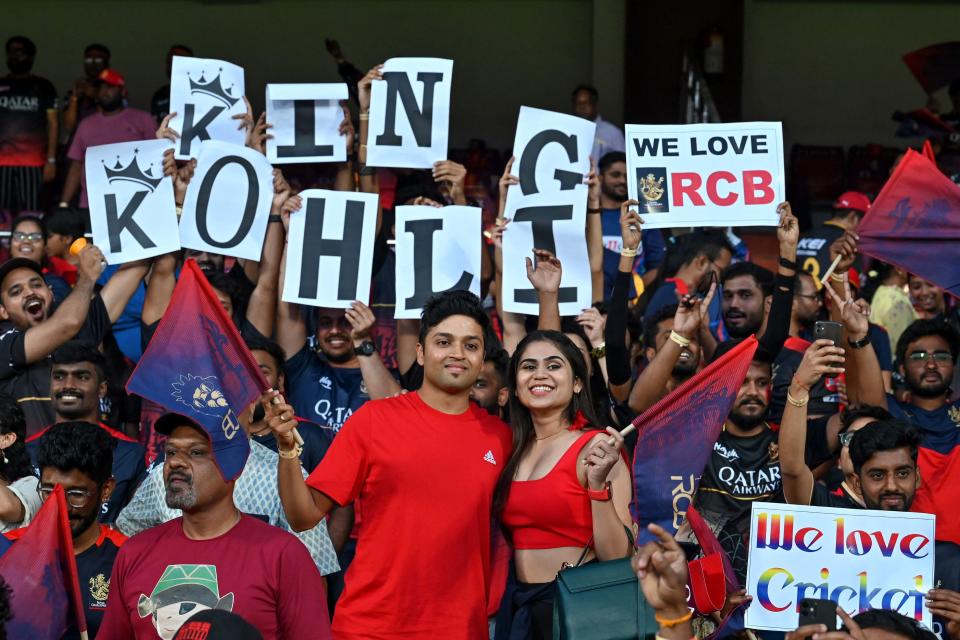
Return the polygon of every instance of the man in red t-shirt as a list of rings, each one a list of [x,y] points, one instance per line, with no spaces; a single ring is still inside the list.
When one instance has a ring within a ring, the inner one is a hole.
[[[367,402],[346,421],[323,460],[305,482],[302,477],[292,430],[297,425],[291,405],[277,404],[269,421],[280,447],[279,492],[290,523],[299,530],[314,526],[333,506],[361,501],[364,515],[355,557],[345,577],[345,589],[335,611],[334,632],[338,640],[385,638],[465,640],[487,639],[488,594],[493,580],[491,550],[491,503],[497,479],[510,451],[511,435],[505,424],[470,401],[470,392],[484,362],[484,334],[489,321],[476,297],[465,290],[435,295],[424,306],[416,357],[424,369],[424,382],[418,391],[388,399]]]
[[[331,639],[324,585],[306,547],[294,536],[237,510],[233,500],[235,472],[242,467],[246,452],[235,448],[213,448],[208,434],[196,423],[179,414],[166,414],[155,423],[156,430],[169,436],[165,444],[164,480],[167,506],[183,510],[183,516],[147,530],[127,540],[116,559],[110,581],[110,595],[97,640],[172,639],[181,625],[195,613],[204,609],[219,609],[234,612],[256,627],[266,640],[285,638]]]

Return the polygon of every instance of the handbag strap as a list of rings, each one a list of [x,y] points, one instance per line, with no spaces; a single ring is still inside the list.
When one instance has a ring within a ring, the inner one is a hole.
[[[592,535],[578,560],[572,567],[580,567],[589,552],[594,540]],[[628,527],[624,525],[624,529],[631,547],[635,544],[632,532]]]

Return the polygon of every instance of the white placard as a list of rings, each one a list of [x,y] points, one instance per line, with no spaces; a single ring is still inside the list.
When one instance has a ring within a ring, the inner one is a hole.
[[[646,228],[659,228],[701,226],[774,226],[778,225],[777,205],[785,199],[782,127],[780,122],[749,122],[682,125],[626,125],[626,137],[629,197],[640,202],[639,212]]]
[[[231,63],[214,59],[173,56],[170,86],[170,113],[178,113],[168,125],[181,134],[176,147],[176,159],[183,160],[196,157],[199,143],[208,140],[216,140],[237,144],[244,144],[245,132],[238,129],[239,122],[232,117],[247,112],[243,98],[245,91],[244,69]]]
[[[300,193],[304,206],[290,217],[282,301],[331,308],[347,308],[355,299],[368,304],[371,279],[378,201],[379,195],[372,193],[335,191],[312,189]]]
[[[530,195],[571,189],[583,183],[584,177],[590,170],[590,154],[595,136],[596,124],[579,117],[524,106],[520,109],[513,148],[514,162],[511,172],[520,179],[520,184],[509,189],[507,197],[507,210],[515,210],[521,198]]]
[[[525,259],[532,256],[533,248],[549,250],[557,256],[562,265],[562,277],[559,295],[560,314],[564,316],[578,315],[591,305],[592,285],[585,235],[587,189],[583,186],[569,190],[523,197],[523,206],[506,214],[512,221],[503,233],[503,310],[534,315],[538,314],[537,295],[526,275]]]
[[[163,176],[162,164],[164,151],[173,147],[171,141],[154,139],[89,147],[86,151],[84,166],[85,170],[93,241],[101,250],[109,264],[119,264],[164,254],[180,249],[174,192],[171,178]]]
[[[440,208],[425,206],[397,206],[396,211],[396,295],[395,318],[420,318],[424,302],[434,293],[450,290],[468,290],[479,296],[480,292],[482,212],[481,208],[466,206],[448,206]]]
[[[435,162],[447,159],[451,85],[453,60],[433,58],[392,58],[385,61],[382,70],[384,80],[372,82],[371,101],[366,160],[369,166],[382,167],[431,168]]]
[[[929,514],[872,510],[855,510],[753,502],[752,506],[749,557],[746,591],[754,597],[746,613],[746,626],[753,629],[791,631],[798,627],[798,602],[805,597],[832,600],[851,615],[873,608],[894,609],[931,627],[932,617],[924,602],[924,594],[933,587],[935,518]]]
[[[273,169],[262,154],[244,146],[208,140],[200,145],[196,169],[185,197],[180,224],[180,238],[182,247],[256,261],[260,260],[273,194]]]
[[[274,137],[266,139],[266,155],[271,164],[311,163],[320,162],[344,162],[347,157],[345,136],[339,134],[339,126],[345,117],[339,101],[348,99],[348,89],[345,83],[316,84],[268,84],[266,88],[266,121],[273,126],[268,132]]]

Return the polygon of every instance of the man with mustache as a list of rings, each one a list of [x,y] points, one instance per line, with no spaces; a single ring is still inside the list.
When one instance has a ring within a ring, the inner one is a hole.
[[[24,211],[39,211],[42,185],[55,179],[56,159],[59,130],[56,89],[48,80],[31,74],[37,51],[34,42],[23,36],[13,36],[6,41],[6,63],[10,73],[0,80],[0,209],[5,209],[15,214]]]
[[[718,530],[718,539],[723,546],[741,582],[745,582],[748,545],[743,538],[749,532],[752,501],[777,502],[782,499],[782,492],[777,435],[766,422],[771,376],[771,363],[768,355],[759,348],[755,354],[701,478],[695,498],[696,508],[712,526]],[[718,348],[716,358],[734,345],[729,342]]]
[[[13,326],[0,334],[0,364],[0,390],[20,401],[26,420],[28,438],[54,422],[55,414],[50,395],[50,363],[48,356],[57,348],[71,339],[76,338],[93,345],[99,345],[128,302],[147,271],[149,261],[123,264],[96,295],[94,286],[104,267],[103,253],[94,245],[87,245],[80,253],[77,283],[71,293],[53,311],[53,293],[44,280],[41,266],[31,259],[15,258],[0,265],[0,318]]]
[[[88,205],[84,163],[86,151],[89,147],[115,143],[154,139],[156,124],[149,112],[125,107],[127,93],[124,76],[112,69],[103,69],[94,81],[99,111],[83,119],[79,124],[67,154],[71,162],[64,184],[60,206],[68,206],[80,188],[79,207],[86,209]],[[159,175],[160,168],[156,166],[154,175]]]
[[[103,507],[110,501],[115,485],[111,472],[113,449],[110,436],[95,424],[80,421],[57,424],[49,429],[37,447],[37,461],[40,471],[40,484],[38,490],[42,499],[46,500],[57,484],[61,484],[65,492],[74,551],[89,637],[95,637],[101,624],[108,597],[112,568],[119,549],[127,538],[119,532],[97,521]],[[64,634],[63,639],[80,638],[79,633],[74,625]],[[28,528],[22,528],[6,534],[8,538],[17,540]]]
[[[109,439],[113,452],[113,461],[111,470],[114,486],[109,498],[104,501],[99,517],[101,522],[109,524],[114,522],[121,510],[131,499],[146,473],[145,458],[145,448],[135,440],[101,422],[100,400],[107,394],[108,383],[106,379],[104,357],[94,346],[78,341],[71,341],[56,349],[51,358],[51,371],[50,392],[54,409],[56,413],[55,424],[79,421],[99,425]],[[28,453],[37,465],[37,452],[50,430],[46,429],[26,440]]]
[[[248,450],[228,439],[213,440],[204,428],[186,416],[168,412],[154,424],[157,431],[167,435],[158,491],[165,508],[179,511],[178,516],[130,538],[118,554],[110,580],[111,592],[100,631],[101,640],[173,638],[181,625],[193,614],[206,608],[233,611],[257,628],[265,639],[296,638],[331,639],[323,581],[306,548],[296,537],[249,514],[251,504],[234,495],[249,466]],[[254,478],[261,487],[260,500],[279,500],[269,478]],[[249,458],[256,448],[267,449],[255,443],[250,443]],[[266,403],[268,417],[274,406]]]

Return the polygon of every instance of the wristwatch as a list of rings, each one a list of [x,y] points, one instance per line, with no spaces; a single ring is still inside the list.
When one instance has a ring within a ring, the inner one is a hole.
[[[587,487],[587,494],[591,501],[600,501],[602,502],[609,501],[611,497],[610,491],[611,485],[610,480],[605,483],[603,490],[594,490]]]
[[[374,342],[368,340],[363,342],[358,346],[354,348],[354,354],[360,356],[369,356],[373,355],[376,351],[376,347]]]
[[[858,340],[848,339],[849,346],[853,349],[860,349],[870,344],[870,340],[869,335],[865,335],[864,337]]]

